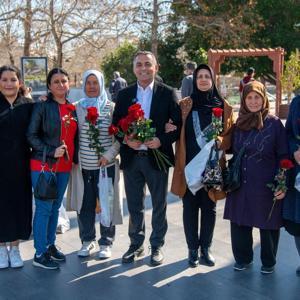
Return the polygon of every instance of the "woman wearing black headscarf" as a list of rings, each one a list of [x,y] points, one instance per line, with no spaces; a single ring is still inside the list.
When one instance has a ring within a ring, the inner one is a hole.
[[[210,252],[210,248],[212,241],[216,217],[216,201],[225,197],[224,192],[211,189],[207,192],[204,188],[200,188],[194,195],[187,185],[187,180],[185,176],[184,169],[202,149],[206,143],[205,139],[199,142],[201,133],[212,123],[212,108],[221,108],[223,111],[222,120],[223,132],[217,137],[219,149],[224,151],[230,147],[230,131],[233,121],[232,107],[221,97],[215,85],[211,68],[207,64],[202,64],[194,71],[193,78],[193,92],[191,96],[180,101],[180,105],[182,113],[182,126],[180,139],[177,143],[176,148],[176,158],[171,191],[183,199],[183,216],[184,230],[189,252],[189,266],[196,267],[199,263],[198,249],[201,249],[200,254],[201,258],[206,265],[212,266],[216,263]],[[199,219],[199,209],[201,209],[201,219],[200,234],[198,229]]]

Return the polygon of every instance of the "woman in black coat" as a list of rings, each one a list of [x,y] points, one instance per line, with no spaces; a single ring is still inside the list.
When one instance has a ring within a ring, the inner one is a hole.
[[[19,250],[19,240],[25,240],[29,238],[31,231],[32,207],[32,196],[29,161],[30,163],[30,149],[26,139],[26,132],[30,119],[32,108],[32,100],[21,96],[21,79],[19,70],[12,66],[1,66],[0,71],[0,154],[0,188],[1,192],[0,203],[0,268],[6,268],[10,265],[13,268],[22,267],[23,265]]]

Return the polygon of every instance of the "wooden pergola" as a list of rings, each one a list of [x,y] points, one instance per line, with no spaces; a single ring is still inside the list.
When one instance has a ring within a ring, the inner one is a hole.
[[[225,61],[225,58],[230,57],[250,57],[266,56],[273,61],[273,71],[276,76],[276,101],[275,112],[278,116],[280,112],[281,98],[281,77],[283,72],[284,58],[284,49],[279,47],[274,49],[272,48],[264,49],[266,48],[258,49],[227,49],[229,50],[221,49],[209,49],[208,54],[208,63],[214,71],[215,81],[219,84],[218,80],[218,76],[220,73],[221,68],[221,64]]]

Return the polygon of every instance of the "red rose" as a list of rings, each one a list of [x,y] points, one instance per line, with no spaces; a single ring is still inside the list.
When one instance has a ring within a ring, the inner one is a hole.
[[[126,116],[127,123],[128,122],[130,124],[134,122],[135,120],[136,122],[136,118],[135,118],[133,113],[129,114]]]
[[[129,123],[127,118],[123,118],[119,120],[118,124],[121,128],[124,133],[127,133],[128,130],[130,125],[130,121]]]
[[[213,115],[217,118],[218,118],[222,117],[223,111],[223,109],[221,108],[213,108],[212,111]]]
[[[144,117],[144,112],[141,108],[140,110],[137,110],[132,113],[132,115],[134,119],[135,120],[136,120],[140,119]]]
[[[112,124],[111,124],[108,129],[108,131],[110,135],[114,135],[118,134],[119,130],[119,128],[115,126]]]
[[[132,105],[128,108],[128,114],[130,114],[134,112],[135,111],[141,110],[141,105],[137,103]]]
[[[293,168],[294,166],[294,165],[291,160],[287,159],[282,159],[280,162],[280,168],[288,170],[289,169]]]
[[[86,118],[91,124],[95,125],[98,117],[99,117],[99,115],[96,107],[91,107],[87,108],[87,114]]]
[[[67,104],[66,106],[67,110],[69,110],[71,112],[76,110],[75,106],[71,104]]]

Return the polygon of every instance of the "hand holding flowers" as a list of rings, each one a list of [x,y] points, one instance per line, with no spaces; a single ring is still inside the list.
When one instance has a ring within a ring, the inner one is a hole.
[[[88,107],[87,109],[87,113],[86,120],[88,123],[89,127],[87,131],[89,138],[90,142],[89,147],[91,149],[95,149],[96,153],[97,154],[99,159],[104,151],[104,149],[101,144],[100,141],[100,132],[98,127],[97,127],[100,122],[99,118],[99,114],[97,108],[95,107]]]
[[[69,113],[62,117],[62,122],[65,128],[65,136],[62,140],[63,147],[60,148],[65,149],[63,154],[66,161],[70,160],[70,157],[67,148],[67,144],[66,146],[65,140],[68,134],[69,129],[71,122],[72,121],[76,121],[76,119],[73,115],[73,113],[76,109],[74,105],[70,104],[69,103],[66,107]]]
[[[216,140],[219,135],[223,130],[222,117],[223,113],[223,109],[218,107],[212,109],[212,121],[211,123],[203,132],[206,138],[207,143],[213,139],[215,139]]]
[[[154,156],[158,166],[160,170],[167,172],[167,166],[171,166],[168,157],[162,152],[157,149],[161,146],[160,140],[155,136],[156,130],[155,128],[151,127],[152,119],[144,119],[144,112],[142,109],[140,104],[136,103],[128,107],[128,114],[118,122],[118,126],[111,125],[109,128],[109,133],[112,135],[116,135],[123,138],[125,143],[131,148],[137,151],[142,144],[143,144],[152,150]]]
[[[267,219],[269,221],[271,218],[273,210],[275,206],[277,200],[280,200],[284,198],[287,190],[286,181],[286,171],[294,167],[293,162],[288,159],[284,159],[280,161],[280,165],[279,170],[277,174],[274,179],[274,181],[278,183],[276,184],[270,184],[266,185],[274,192],[273,204]]]

